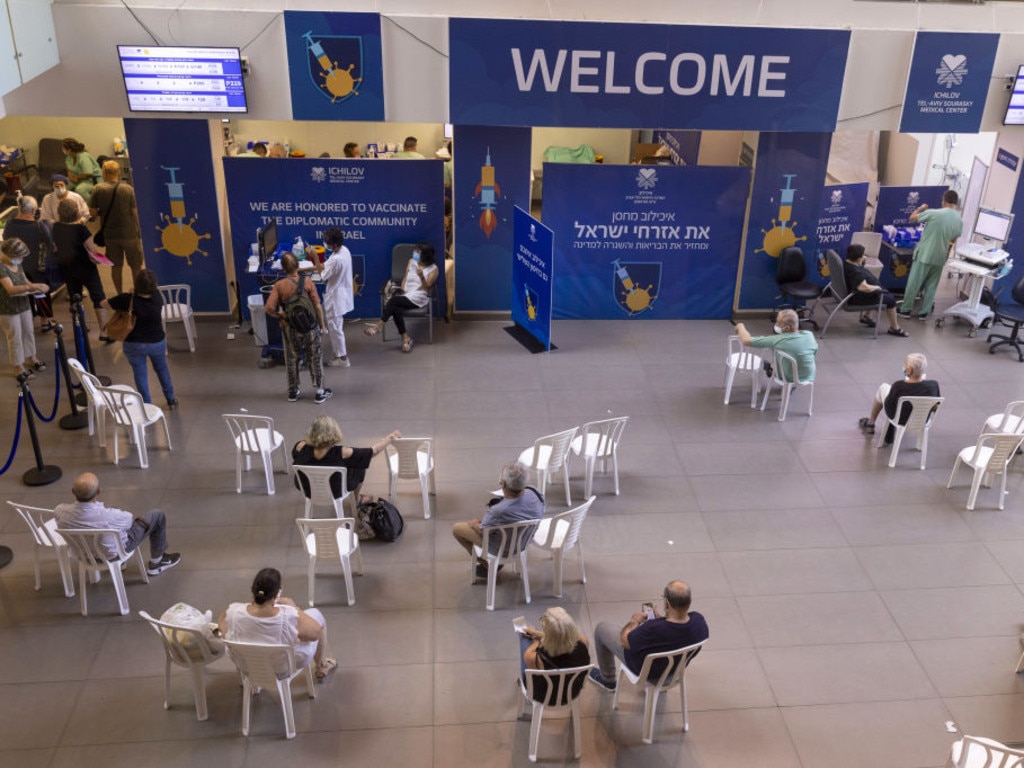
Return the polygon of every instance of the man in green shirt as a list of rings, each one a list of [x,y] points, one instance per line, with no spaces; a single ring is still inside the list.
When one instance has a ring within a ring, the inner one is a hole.
[[[918,318],[924,321],[932,309],[937,289],[947,257],[950,244],[961,235],[963,226],[962,221],[957,211],[958,195],[954,190],[948,190],[944,193],[941,209],[929,210],[928,204],[922,204],[908,217],[911,223],[924,223],[925,227],[915,251],[903,301],[898,311],[901,317],[911,317],[915,300],[918,294],[923,292]]]

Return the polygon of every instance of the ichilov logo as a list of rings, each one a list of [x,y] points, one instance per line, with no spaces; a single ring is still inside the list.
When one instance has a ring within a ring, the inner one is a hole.
[[[950,54],[946,54],[942,58],[935,72],[938,84],[943,87],[949,88],[962,85],[964,78],[968,73],[967,60],[966,55],[960,54],[956,55]]]
[[[831,201],[832,205],[838,205],[842,203],[843,194],[842,190],[835,190],[831,192]]]
[[[637,185],[640,189],[647,190],[653,189],[656,185],[658,180],[656,170],[653,168],[641,168],[638,173],[637,180]]]
[[[311,169],[311,180],[315,182],[324,182],[326,179],[326,171],[324,167],[316,166]]]

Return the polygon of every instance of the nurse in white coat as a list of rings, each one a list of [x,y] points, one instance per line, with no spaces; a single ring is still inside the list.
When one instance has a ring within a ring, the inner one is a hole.
[[[325,259],[316,267],[325,285],[323,297],[325,319],[334,356],[325,362],[326,366],[350,367],[343,327],[343,316],[354,308],[352,257],[348,248],[344,246],[344,235],[338,227],[331,227],[324,232]]]

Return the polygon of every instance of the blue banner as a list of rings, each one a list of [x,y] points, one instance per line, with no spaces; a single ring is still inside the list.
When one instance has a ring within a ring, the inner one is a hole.
[[[961,33],[918,31],[907,81],[899,132],[950,132],[977,133],[980,128],[1000,37],[999,33]]]
[[[944,186],[909,186],[905,187],[880,187],[875,213],[874,231],[883,232],[885,225],[900,228],[919,226],[910,222],[909,217],[920,204],[926,204],[931,208],[937,208],[941,206],[943,195],[948,188]],[[906,285],[913,254],[913,246],[897,246],[884,242],[879,258],[883,265],[883,270],[880,276],[881,283],[891,290],[901,291]]]
[[[293,119],[299,120],[340,120],[381,121],[385,119],[380,16],[375,13],[351,13],[284,11]]]
[[[996,161],[1013,171],[1016,171],[1019,163],[1019,157],[1001,147],[997,147]]]
[[[688,131],[660,130],[654,132],[654,140],[667,148],[673,163],[677,165],[697,165],[701,135],[700,131]]]
[[[835,250],[843,260],[854,233],[863,231],[869,183],[865,182],[840,185],[835,185],[824,187],[817,228],[817,245],[815,257],[815,270],[822,285],[830,279],[825,250]]]
[[[836,30],[453,18],[449,20],[450,117],[453,122],[486,125],[573,126],[635,128],[639,126],[706,129],[780,131],[831,131],[835,128],[851,32]]]
[[[263,281],[273,282],[273,276],[263,278],[247,271],[247,261],[256,231],[273,218],[277,220],[279,243],[287,250],[299,235],[306,244],[321,244],[324,230],[335,225],[343,231],[345,243],[352,255],[355,290],[353,317],[377,317],[381,309],[379,288],[391,275],[391,251],[396,244],[425,241],[434,245],[441,274],[437,283],[439,307],[445,307],[443,193],[441,161],[223,158],[236,270],[243,298],[258,292]]]
[[[553,232],[516,205],[514,213],[511,308],[512,320],[540,342],[550,352],[551,346],[552,292],[553,284]]]
[[[453,205],[455,221],[455,267],[457,278],[456,309],[460,311],[508,311],[511,281],[510,255],[513,251],[513,211],[516,206],[530,210],[530,168],[531,128],[457,126],[454,130],[456,134],[453,189]]]
[[[785,247],[796,246],[803,250],[809,277],[813,277],[817,269],[815,256],[818,219],[831,142],[830,134],[761,133],[759,140],[738,306],[741,310],[773,307],[779,303],[779,292],[776,280],[777,258]]]
[[[556,318],[633,318],[638,319],[727,318],[731,313],[742,233],[744,209],[750,177],[748,168],[580,165],[544,163],[543,221],[555,232],[554,314]]]
[[[216,191],[208,121],[149,118],[124,118],[126,139],[131,151],[131,163],[146,266],[155,271],[161,284],[187,283],[192,287],[191,303],[196,312],[226,312],[230,307]]]

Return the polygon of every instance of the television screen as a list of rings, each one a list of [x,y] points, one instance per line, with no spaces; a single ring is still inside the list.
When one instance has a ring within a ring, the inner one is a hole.
[[[1003,120],[1003,125],[1024,125],[1024,65],[1019,67],[1015,80],[1014,78],[1012,90]]]
[[[117,48],[130,110],[134,112],[178,112],[247,113],[246,96],[242,77],[240,52],[238,48],[229,48],[170,46],[134,46],[122,45]]]
[[[1004,213],[990,208],[980,207],[974,230],[974,234],[993,241],[1006,242],[1015,214]]]

